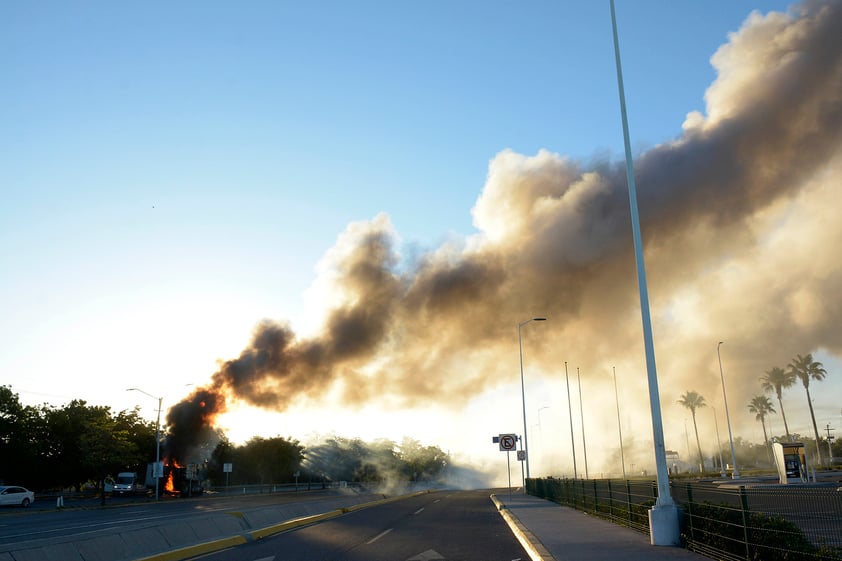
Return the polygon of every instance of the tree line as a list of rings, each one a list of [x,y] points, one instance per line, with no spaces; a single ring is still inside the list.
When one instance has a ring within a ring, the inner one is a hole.
[[[124,471],[138,472],[143,478],[148,463],[154,461],[156,454],[156,425],[139,417],[139,408],[115,413],[107,406],[92,406],[81,400],[74,400],[61,407],[47,405],[25,406],[9,386],[0,386],[0,483],[22,485],[37,491],[74,488],[79,491],[85,484],[100,482],[104,477]],[[201,443],[208,453],[202,469],[212,485],[242,484],[289,483],[296,481],[347,481],[380,483],[396,479],[404,481],[432,481],[443,476],[451,462],[449,456],[436,446],[422,446],[418,441],[406,437],[399,445],[389,440],[379,440],[369,444],[359,439],[332,437],[307,448],[294,438],[256,436],[241,445],[232,444],[223,431],[217,431],[213,442]],[[233,469],[229,474],[223,470],[226,463],[232,464]],[[165,426],[161,440],[167,440]]]
[[[819,465],[824,465],[824,453],[822,449],[822,440],[818,430],[810,392],[810,383],[824,380],[827,373],[822,363],[814,360],[812,354],[803,355],[797,354],[785,368],[772,367],[759,379],[761,388],[768,393],[774,393],[777,399],[785,430],[785,439],[790,442],[797,438],[801,440],[801,435],[792,434],[789,429],[782,401],[783,390],[792,387],[800,380],[805,391],[815,437],[816,454]],[[747,406],[750,413],[754,413],[757,421],[761,422],[764,436],[764,444],[770,463],[772,462],[769,438],[766,425],[766,417],[777,412],[772,402],[764,393],[753,397]],[[704,397],[697,392],[692,390],[684,393],[677,402],[690,410],[693,422],[700,465],[703,466],[704,461],[699,438],[696,419],[696,411],[707,405]],[[828,465],[832,459],[832,452],[828,458]]]
[[[349,481],[365,483],[386,483],[394,481],[435,481],[443,475],[450,463],[449,455],[436,446],[425,446],[408,436],[399,444],[387,439],[366,442],[358,438],[330,437],[317,444],[305,448],[297,440],[281,437],[267,438],[256,436],[240,446],[235,446],[223,436],[209,460],[208,476],[216,483],[230,485],[325,481]],[[223,471],[224,464],[231,464],[232,470],[227,476]]]

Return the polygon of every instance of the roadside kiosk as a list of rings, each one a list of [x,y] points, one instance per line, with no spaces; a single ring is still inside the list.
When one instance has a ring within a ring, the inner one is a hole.
[[[786,443],[774,442],[773,448],[775,463],[778,470],[779,478],[781,484],[795,483],[808,483],[808,468],[804,442],[790,442]]]

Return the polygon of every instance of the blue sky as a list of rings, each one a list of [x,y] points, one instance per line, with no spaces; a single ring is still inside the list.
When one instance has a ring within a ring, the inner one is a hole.
[[[62,403],[74,397],[120,409],[134,407],[139,397],[123,390],[134,386],[176,402],[192,385],[202,386],[216,369],[216,360],[237,357],[259,319],[289,321],[298,330],[316,329],[306,294],[321,260],[349,224],[387,214],[407,258],[477,234],[471,211],[485,185],[491,159],[505,149],[531,157],[541,149],[582,162],[623,157],[608,2],[400,2],[181,2],[177,3],[49,2],[4,2],[0,8],[0,50],[4,72],[0,98],[0,176],[5,202],[0,209],[2,378],[29,403]],[[679,136],[688,111],[705,111],[704,93],[717,76],[709,60],[752,11],[786,10],[787,1],[685,3],[619,0],[617,9],[632,141],[636,155]],[[300,435],[290,420],[267,432]],[[320,430],[338,430],[342,423],[334,420]]]

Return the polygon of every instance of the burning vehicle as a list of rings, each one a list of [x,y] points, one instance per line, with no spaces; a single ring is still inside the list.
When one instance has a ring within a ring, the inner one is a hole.
[[[205,491],[206,467],[199,464],[188,464],[184,467],[176,462],[167,463],[163,464],[163,474],[159,483],[159,489],[162,494],[181,497],[201,496]],[[155,489],[155,464],[150,462],[147,466],[146,486],[151,489]]]

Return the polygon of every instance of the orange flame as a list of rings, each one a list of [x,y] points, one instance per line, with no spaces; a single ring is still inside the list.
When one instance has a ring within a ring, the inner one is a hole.
[[[183,466],[173,459],[169,459],[169,463],[166,464],[166,467],[169,468],[168,473],[164,487],[165,492],[172,493],[174,494],[176,491],[174,483],[174,475],[173,468],[182,468]]]

